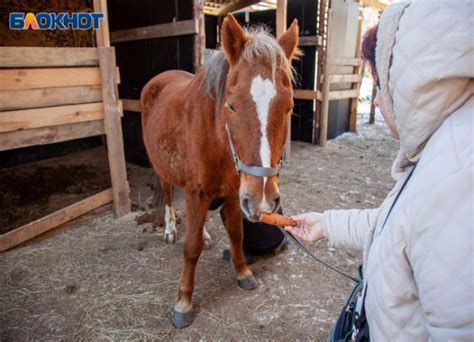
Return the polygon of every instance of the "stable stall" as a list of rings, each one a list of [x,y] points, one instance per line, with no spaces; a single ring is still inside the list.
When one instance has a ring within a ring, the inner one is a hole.
[[[305,53],[294,64],[298,81],[294,86],[295,107],[287,140],[285,159],[290,158],[290,140],[298,140],[324,146],[327,140],[347,131],[356,130],[357,99],[363,66],[360,59],[361,7],[368,1],[318,0],[270,0],[266,1],[196,0],[152,1],[102,0],[86,1],[73,0],[69,2],[53,1],[49,3],[20,1],[6,3],[2,9],[4,17],[11,11],[26,12],[102,12],[106,15],[98,32],[65,30],[43,31],[34,30],[12,31],[4,26],[0,27],[2,42],[0,49],[0,169],[106,144],[111,183],[108,189],[0,236],[0,250],[7,249],[113,201],[115,213],[122,216],[131,209],[125,161],[141,165],[149,165],[142,139],[139,97],[142,88],[149,79],[163,71],[177,69],[196,72],[215,49],[219,48],[220,26],[225,15],[232,13],[242,25],[265,24],[278,38],[294,18],[298,19],[300,28],[299,48]]]
[[[38,31],[20,31],[11,33],[10,39],[4,40],[7,45],[0,48],[0,151],[12,151],[16,157],[26,154],[34,154],[37,146],[44,145],[49,149],[55,149],[56,144],[103,135],[106,141],[111,183],[111,188],[77,202],[27,224],[0,235],[0,251],[6,250],[113,201],[115,215],[120,216],[130,212],[129,188],[124,160],[121,120],[122,112],[122,104],[118,97],[117,85],[120,81],[119,71],[116,66],[114,49],[110,47],[107,20],[103,24],[96,34],[96,45],[93,37],[83,37],[79,46],[90,43],[90,47],[57,47],[67,41],[66,35],[74,36],[66,45],[74,45],[75,34],[62,32],[56,40]],[[53,3],[49,7],[44,4],[37,4],[42,11],[71,10],[59,2]],[[106,13],[106,1],[95,0],[93,10]],[[27,4],[23,2],[9,8],[9,11],[22,11]],[[72,10],[82,10],[81,4],[75,3],[77,7]],[[10,34],[3,26],[2,35]],[[68,152],[68,147],[63,145],[62,150]]]

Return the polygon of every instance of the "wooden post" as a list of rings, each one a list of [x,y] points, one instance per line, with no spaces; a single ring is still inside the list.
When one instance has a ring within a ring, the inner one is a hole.
[[[358,29],[356,49],[356,53],[355,57],[360,59],[361,55],[362,28],[363,16],[363,10],[360,1],[358,1],[359,5]],[[351,100],[351,110],[349,120],[349,132],[356,132],[357,120],[358,97],[356,97]],[[359,74],[361,71],[361,66],[357,66],[354,71],[355,74]],[[353,83],[352,89],[359,89],[360,83]]]
[[[194,68],[195,74],[203,64],[204,59],[203,58],[204,51],[205,47],[205,33],[204,10],[204,0],[194,0],[194,19],[198,21],[198,31],[196,35],[195,33],[194,40]]]
[[[95,12],[104,12],[104,17],[98,30],[96,30],[96,38],[98,47],[110,47],[110,41],[108,21],[107,2],[106,0],[94,0],[93,5]]]
[[[327,40],[325,56],[324,63],[324,68],[322,92],[321,121],[320,130],[320,146],[324,148],[327,142],[328,120],[329,102],[330,82],[329,78],[330,60],[331,62],[330,52],[332,40],[331,34],[332,26],[332,11],[330,8],[328,11],[327,36]]]
[[[121,123],[121,117],[115,69],[116,67],[115,52],[113,47],[99,47],[99,62],[102,79],[102,93],[105,115],[104,119],[107,143],[108,158],[112,184],[114,205],[116,215],[120,216],[129,212],[131,208],[129,193],[129,185],[127,179],[126,168],[124,154],[123,139]]]
[[[104,18],[100,27],[96,32],[99,62],[102,84],[102,94],[104,109],[104,122],[106,135],[109,166],[111,177],[115,214],[121,216],[131,211],[131,205],[129,195],[129,185],[127,180],[126,169],[124,154],[123,139],[121,123],[121,110],[119,104],[119,98],[117,86],[118,81],[116,71],[115,49],[110,47],[110,40],[108,24],[107,4],[106,0],[94,0],[94,11],[104,13]]]
[[[318,32],[317,34],[322,38],[322,42],[317,47],[317,73],[315,81],[315,89],[321,93],[322,93],[322,72],[324,68],[324,39],[326,31],[326,27],[325,23],[327,10],[327,0],[320,0],[319,5]],[[316,103],[315,111],[313,121],[313,143],[316,144],[320,138],[320,129],[321,109],[322,105],[319,99]]]
[[[375,107],[374,100],[376,96],[377,90],[377,88],[375,84],[374,84],[372,88],[371,102],[370,109],[369,124],[373,124],[375,121]]]
[[[277,39],[283,35],[287,28],[287,0],[277,0],[276,17],[276,35]],[[287,161],[289,161],[291,156],[291,114],[288,120],[288,129],[283,158]]]

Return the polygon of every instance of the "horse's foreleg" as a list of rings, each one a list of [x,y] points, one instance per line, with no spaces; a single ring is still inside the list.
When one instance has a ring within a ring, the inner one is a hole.
[[[258,285],[253,275],[246,262],[243,250],[243,218],[238,199],[226,199],[225,203],[221,210],[221,215],[230,240],[230,249],[235,272],[236,272],[237,282],[240,288],[250,290],[255,289]]]
[[[198,260],[203,248],[203,229],[209,203],[201,200],[196,196],[190,193],[185,193],[185,219],[186,229],[184,239],[184,254],[183,267],[181,276],[177,302],[174,307],[172,321],[175,327],[182,328],[189,326],[192,322],[193,318],[192,311],[192,296],[194,285],[195,275],[195,271]]]

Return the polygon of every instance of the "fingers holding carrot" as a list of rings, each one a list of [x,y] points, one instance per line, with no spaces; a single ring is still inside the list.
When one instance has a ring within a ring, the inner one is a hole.
[[[310,242],[317,241],[323,238],[327,238],[327,230],[324,223],[324,217],[322,214],[314,212],[310,212],[301,214],[292,216],[292,218],[296,223],[296,226],[290,226],[284,228],[292,233],[297,237],[305,241]]]

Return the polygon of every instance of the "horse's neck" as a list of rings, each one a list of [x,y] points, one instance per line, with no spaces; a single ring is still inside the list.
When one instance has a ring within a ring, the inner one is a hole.
[[[223,109],[223,103],[225,103],[224,94],[218,109],[216,105],[216,100],[208,95],[204,82],[205,78],[205,68],[201,68],[201,69],[190,82],[189,87],[191,96],[185,96],[184,100],[190,108],[190,112],[194,113],[198,109],[201,120],[199,120],[202,126],[207,129],[203,134],[210,133],[219,139],[222,143],[222,139],[225,135],[225,123],[223,120],[223,116],[221,112]]]

